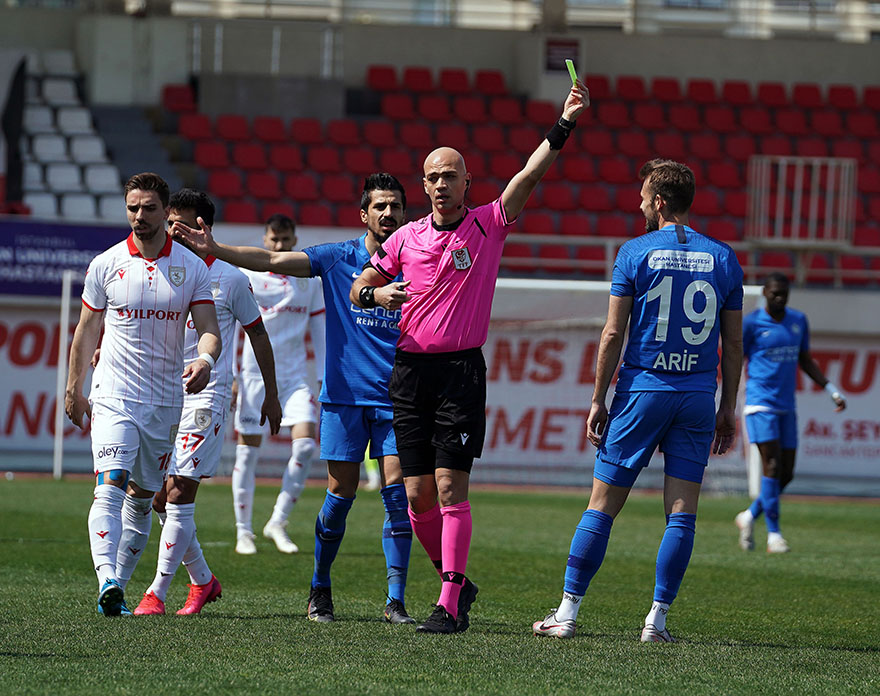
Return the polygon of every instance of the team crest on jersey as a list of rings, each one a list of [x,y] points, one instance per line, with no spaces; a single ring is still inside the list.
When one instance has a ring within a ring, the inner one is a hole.
[[[308,287],[308,279],[303,278],[299,278],[296,282],[297,282],[297,286],[300,291],[305,291]]]
[[[464,248],[451,250],[452,258],[456,269],[461,270],[465,270],[472,266],[472,261],[467,247],[462,247]]]
[[[199,430],[205,430],[210,426],[212,418],[211,410],[207,409],[197,409],[195,413],[195,424]]]
[[[799,325],[795,324],[791,326],[792,333],[796,334],[800,334],[801,332],[801,328]]]
[[[169,266],[169,279],[173,285],[179,287],[185,282],[186,271],[185,267],[179,266]]]
[[[220,283],[217,281],[211,281],[211,289],[212,295],[215,299],[219,296],[220,292]]]

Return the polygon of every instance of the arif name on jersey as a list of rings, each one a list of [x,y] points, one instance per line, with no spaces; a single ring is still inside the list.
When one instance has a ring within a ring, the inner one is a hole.
[[[176,311],[156,309],[118,309],[117,313],[120,318],[165,321],[178,321],[181,315],[181,311]]]
[[[651,368],[654,370],[670,372],[689,372],[693,370],[697,363],[700,357],[699,353],[691,353],[685,351],[682,353],[658,353]]]

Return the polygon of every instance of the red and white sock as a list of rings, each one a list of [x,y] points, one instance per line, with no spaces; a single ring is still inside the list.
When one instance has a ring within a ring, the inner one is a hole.
[[[281,490],[277,498],[270,521],[271,523],[282,524],[287,520],[293,507],[301,494],[313,462],[317,454],[317,446],[315,440],[311,438],[297,438],[292,440],[292,454],[283,475]]]
[[[176,570],[182,561],[196,530],[194,516],[195,503],[178,504],[166,503],[166,520],[160,537],[157,570],[156,576],[147,591],[155,594],[160,600],[164,601]]]
[[[125,493],[118,487],[107,484],[95,486],[94,499],[88,515],[88,525],[90,548],[94,566],[97,572],[100,590],[106,580],[116,579],[116,556],[122,530],[121,514]]]
[[[139,498],[126,494],[121,514],[122,524],[122,530],[115,564],[117,578],[124,590],[131,578],[146,546],[150,535],[152,516],[152,498]]]
[[[183,562],[190,577],[192,584],[199,585],[205,585],[210,581],[213,575],[204,557],[203,551],[197,538],[197,534],[194,533],[184,556]]]

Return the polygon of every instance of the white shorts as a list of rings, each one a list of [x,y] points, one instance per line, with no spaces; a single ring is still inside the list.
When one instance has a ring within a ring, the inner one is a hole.
[[[103,399],[92,404],[91,437],[95,474],[120,469],[129,472],[132,481],[145,490],[155,492],[161,490],[165,475],[175,460],[174,444],[181,413],[180,407],[158,407],[120,399]]]
[[[235,415],[235,427],[238,433],[248,435],[262,434],[264,427],[260,425],[261,409],[265,392],[262,377],[243,374],[238,375],[238,397]],[[317,404],[307,384],[301,380],[285,382],[278,381],[279,399],[282,409],[281,427],[290,427],[299,423],[317,423]]]
[[[203,408],[185,408],[182,413],[176,441],[176,456],[173,463],[168,470],[168,475],[175,475],[198,480],[212,477],[217,472],[224,438],[226,412],[216,412]]]

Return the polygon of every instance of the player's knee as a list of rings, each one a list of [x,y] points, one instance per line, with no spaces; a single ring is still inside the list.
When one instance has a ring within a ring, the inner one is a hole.
[[[311,438],[297,438],[292,441],[292,451],[295,461],[304,465],[313,463],[317,459],[318,449],[315,440]]]
[[[96,476],[96,486],[105,485],[110,485],[125,490],[129,484],[130,474],[127,470],[120,469],[100,472]]]

